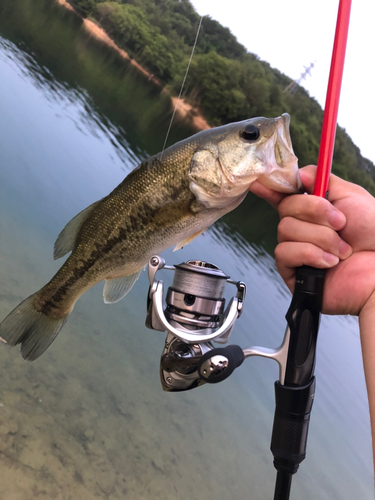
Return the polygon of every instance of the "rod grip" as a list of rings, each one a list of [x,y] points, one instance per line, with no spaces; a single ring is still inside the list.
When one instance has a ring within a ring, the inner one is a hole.
[[[298,470],[299,465],[304,459],[306,455],[306,447],[310,417],[315,391],[315,377],[313,377],[308,385],[300,387],[291,387],[281,385],[279,381],[275,382],[275,391],[276,405],[271,443],[271,450],[274,456],[274,465],[276,469],[282,472],[293,474]]]
[[[307,266],[303,266],[297,269],[296,276],[296,283],[292,301],[286,316],[290,331],[290,339],[284,385],[289,386],[304,386],[310,382],[314,372],[316,347],[322,303],[324,279],[325,273],[325,269],[317,269]]]

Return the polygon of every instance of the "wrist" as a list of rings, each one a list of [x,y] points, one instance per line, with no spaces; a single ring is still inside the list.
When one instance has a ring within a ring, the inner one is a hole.
[[[375,368],[375,291],[374,291],[364,305],[359,314],[359,321],[361,342],[364,370],[368,395],[371,427],[373,447],[373,454],[374,458],[373,462],[375,474]]]
[[[375,367],[375,291],[374,291],[364,305],[359,315],[359,321],[361,342],[364,370],[369,402],[370,418],[373,444],[374,466],[375,468]]]
[[[370,331],[374,332],[372,334],[375,338],[375,289],[367,300],[364,305],[361,309],[359,315],[359,322],[361,334],[367,335],[367,334],[371,335]]]

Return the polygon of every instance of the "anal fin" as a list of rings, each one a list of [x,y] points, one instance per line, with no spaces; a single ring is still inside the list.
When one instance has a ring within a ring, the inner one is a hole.
[[[131,289],[140,276],[142,269],[141,269],[130,275],[112,279],[105,280],[103,292],[103,298],[105,303],[115,303],[121,300]]]

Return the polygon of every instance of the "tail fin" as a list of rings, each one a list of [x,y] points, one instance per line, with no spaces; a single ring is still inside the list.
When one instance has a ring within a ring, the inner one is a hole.
[[[15,308],[3,321],[0,325],[0,337],[3,342],[13,346],[21,343],[21,353],[24,359],[32,361],[38,358],[49,346],[53,341],[67,320],[67,316],[57,319],[51,318],[36,310],[34,306],[34,301],[35,295],[31,295]]]

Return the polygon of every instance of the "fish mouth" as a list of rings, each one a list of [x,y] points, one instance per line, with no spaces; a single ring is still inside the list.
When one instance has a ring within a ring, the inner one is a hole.
[[[279,136],[281,136],[283,140],[285,140],[286,144],[293,154],[294,154],[289,130],[290,126],[290,115],[287,113],[283,113],[279,119],[282,123],[282,128],[278,129]],[[280,132],[281,129],[281,134]]]
[[[290,119],[289,114],[285,113],[275,119],[276,125],[274,135],[274,139],[266,153],[267,158],[263,159],[267,163],[269,167],[266,173],[258,178],[258,181],[265,186],[276,191],[289,194],[301,193],[304,191],[298,168],[298,160],[294,153],[289,131]]]
[[[295,164],[297,164],[298,160],[294,153],[291,141],[290,132],[289,133],[290,117],[288,113],[284,113],[281,117],[277,118],[278,122],[276,130],[277,134],[275,144],[274,146],[275,150],[275,158],[276,162],[280,168],[285,169],[291,167]]]
[[[290,115],[284,112],[278,119],[278,124],[276,130],[276,138],[274,146],[275,161],[278,167],[271,175],[272,176],[279,181],[283,192],[292,193],[303,193],[304,191],[303,185],[299,174],[298,165],[298,159],[294,153],[289,129],[290,123]]]

